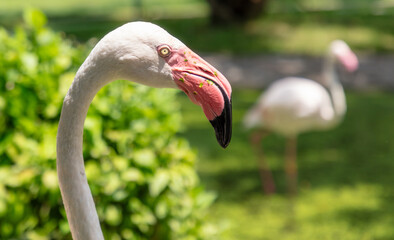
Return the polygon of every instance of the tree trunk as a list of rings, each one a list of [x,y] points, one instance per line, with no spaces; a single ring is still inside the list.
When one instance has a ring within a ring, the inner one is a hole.
[[[243,23],[249,20],[257,17],[265,10],[268,0],[207,0],[210,6],[211,12],[211,22],[214,24],[218,24]]]

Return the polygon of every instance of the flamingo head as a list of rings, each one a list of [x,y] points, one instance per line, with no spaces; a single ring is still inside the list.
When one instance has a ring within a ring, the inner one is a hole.
[[[330,48],[331,53],[335,56],[338,61],[343,65],[348,72],[354,72],[358,67],[358,61],[357,57],[347,44],[344,41],[340,40],[336,40],[331,43]]]
[[[177,88],[185,92],[192,102],[202,107],[203,112],[213,126],[215,130],[217,141],[223,148],[227,147],[231,139],[232,129],[232,115],[231,96],[232,90],[230,85],[226,78],[217,70],[207,62],[191,50],[184,44],[157,25],[145,22],[133,22],[121,26],[105,36],[98,44],[96,48],[99,53],[94,55],[102,55],[102,61],[106,61],[103,65],[111,65],[116,72],[114,77],[126,79],[146,85],[156,87],[164,87]]]
[[[201,106],[204,113],[214,128],[218,142],[223,148],[227,147],[231,138],[231,120],[232,116],[231,101],[231,86],[224,76],[217,70],[195,53],[185,46],[177,48],[173,48],[168,45],[164,44],[157,47],[158,54],[164,59],[171,69],[173,79],[178,88],[185,92],[191,101],[196,104]]]

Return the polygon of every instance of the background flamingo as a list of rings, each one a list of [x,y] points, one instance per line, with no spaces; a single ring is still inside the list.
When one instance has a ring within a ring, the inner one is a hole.
[[[323,77],[321,83],[308,79],[296,77],[289,77],[275,81],[260,97],[257,102],[247,113],[244,119],[244,123],[247,128],[261,127],[265,130],[269,130],[279,133],[287,138],[285,162],[285,170],[287,178],[288,190],[291,195],[296,194],[297,182],[296,145],[297,135],[303,132],[314,130],[324,130],[332,128],[340,123],[346,111],[346,101],[344,92],[335,68],[337,62],[344,66],[347,71],[352,72],[356,70],[358,66],[358,61],[356,56],[344,41],[340,40],[335,40],[330,44],[326,58],[323,67]],[[265,192],[269,194],[275,190],[275,186],[269,170],[261,151],[261,157],[259,157],[259,166]],[[254,141],[259,143],[264,133],[260,133],[254,136]]]
[[[82,153],[82,142],[84,121],[90,104],[97,92],[105,85],[115,79],[124,79],[155,87],[162,87],[179,88],[185,92],[193,102],[201,106],[205,114],[215,129],[217,139],[220,145],[225,148],[229,144],[231,137],[231,86],[223,75],[184,45],[184,44],[161,28],[153,24],[142,22],[135,22],[124,25],[109,33],[97,44],[78,71],[74,80],[64,100],[57,136],[57,168],[60,188],[72,235],[74,239],[85,240],[98,240],[103,238],[93,199],[86,178]]]

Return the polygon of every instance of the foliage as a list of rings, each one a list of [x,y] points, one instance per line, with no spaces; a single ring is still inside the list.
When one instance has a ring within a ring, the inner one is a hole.
[[[185,140],[175,136],[182,125],[174,90],[159,90],[118,81],[102,89],[94,100],[86,118],[84,134],[84,151],[85,165],[89,183],[95,200],[105,237],[111,239],[212,239],[217,229],[203,222],[205,211],[214,199],[213,195],[205,192],[199,185],[199,180],[194,170],[195,155]],[[56,163],[56,130],[63,98],[73,79],[76,68],[86,56],[86,50],[82,47],[75,48],[71,42],[46,27],[46,17],[38,10],[30,10],[24,14],[25,25],[17,27],[12,34],[0,28],[0,115],[0,239],[70,239],[69,229],[57,182]]]

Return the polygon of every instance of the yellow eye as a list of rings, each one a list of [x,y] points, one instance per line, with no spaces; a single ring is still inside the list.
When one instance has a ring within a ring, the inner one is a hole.
[[[160,46],[158,50],[160,56],[164,58],[164,57],[168,57],[171,53],[169,46],[165,45],[164,46]]]
[[[161,49],[161,55],[165,56],[166,55],[169,53],[169,49],[165,48]]]

